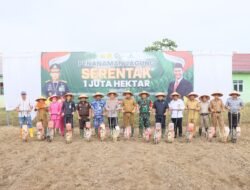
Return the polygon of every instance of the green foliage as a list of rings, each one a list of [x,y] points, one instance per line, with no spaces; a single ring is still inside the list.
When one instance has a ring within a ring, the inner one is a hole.
[[[156,51],[168,51],[166,50],[176,51],[174,50],[178,47],[176,43],[173,41],[167,38],[162,39],[161,41],[157,41],[153,42],[151,46],[146,47],[144,50],[145,52]]]

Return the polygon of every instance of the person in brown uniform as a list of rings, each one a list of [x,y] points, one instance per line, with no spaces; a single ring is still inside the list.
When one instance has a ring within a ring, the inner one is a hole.
[[[42,122],[43,128],[44,126],[44,131],[47,132],[48,118],[48,106],[46,104],[46,98],[42,96],[38,98],[37,97],[36,102],[37,102],[35,107],[35,111],[37,111],[37,113],[36,118],[37,122]]]
[[[123,94],[125,97],[122,102],[122,106],[123,118],[124,127],[129,127],[130,125],[132,130],[131,134],[131,137],[133,137],[134,133],[134,114],[137,106],[136,102],[132,96],[133,96],[133,93],[130,91],[125,91]]]
[[[193,135],[195,138],[197,130],[199,129],[200,135],[201,133],[201,132],[198,125],[200,124],[198,124],[199,112],[200,108],[199,101],[196,99],[198,96],[199,95],[194,92],[190,92],[192,93],[189,93],[187,97],[188,97],[188,99],[186,103],[186,109],[188,112],[188,123],[193,123],[194,125],[194,130]]]
[[[224,120],[223,116],[224,108],[225,107],[222,100],[219,98],[223,96],[223,94],[219,92],[216,92],[210,95],[214,97],[210,102],[210,108],[212,119],[212,123],[215,128],[215,132],[217,130],[217,126],[219,126],[219,133],[221,138],[224,138],[225,134],[224,124]]]

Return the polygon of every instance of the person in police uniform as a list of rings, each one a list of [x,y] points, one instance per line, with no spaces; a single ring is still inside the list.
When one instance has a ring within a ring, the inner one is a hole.
[[[60,65],[56,63],[57,64],[52,64],[50,67],[50,72],[51,80],[46,81],[44,86],[43,89],[43,94],[47,97],[49,97],[53,95],[62,96],[64,96],[68,91],[69,93],[69,89],[66,81],[60,80],[59,81],[60,75]]]

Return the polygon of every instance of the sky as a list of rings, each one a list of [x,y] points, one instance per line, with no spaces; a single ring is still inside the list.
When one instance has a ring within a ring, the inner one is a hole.
[[[0,0],[0,52],[26,52],[55,51],[86,51],[109,52],[122,52],[143,51],[143,49],[154,41],[164,38],[168,38],[175,41],[178,46],[177,50],[201,51],[224,52],[233,52],[250,53],[250,13],[249,9],[250,5],[250,0],[137,0],[28,0]]]

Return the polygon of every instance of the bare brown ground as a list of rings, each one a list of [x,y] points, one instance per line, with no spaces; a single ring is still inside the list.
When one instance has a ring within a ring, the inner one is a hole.
[[[52,143],[44,142],[40,142],[33,139],[26,143],[22,142],[19,137],[19,129],[15,127],[0,127],[0,189],[17,190],[32,190],[55,189],[61,190],[86,189],[90,190],[103,189],[113,190],[144,189],[161,190],[172,189],[213,189],[224,190],[250,189],[250,131],[245,124],[242,130],[242,138],[235,144],[229,143],[225,144],[215,141],[210,143],[201,138],[194,139],[192,143],[186,143],[183,139],[179,139],[173,143],[169,144],[163,141],[157,145],[152,144],[136,138],[129,141],[122,140],[115,143],[109,139],[104,142],[101,142],[95,138],[90,142],[80,139],[78,133],[78,129],[76,129],[74,138],[72,144],[66,144],[62,138],[57,136]]]

